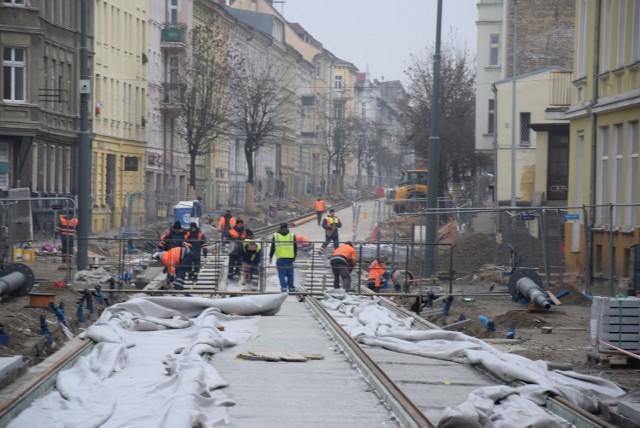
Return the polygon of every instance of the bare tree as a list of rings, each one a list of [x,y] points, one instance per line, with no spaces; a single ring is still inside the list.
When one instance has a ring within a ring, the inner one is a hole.
[[[465,50],[454,49],[449,46],[442,50],[439,103],[440,175],[440,185],[439,194],[443,194],[448,183],[454,182],[459,183],[465,175],[474,173],[478,162],[475,152],[474,134],[475,118],[475,70],[474,61]],[[409,79],[408,100],[402,109],[408,122],[408,142],[420,156],[427,158],[427,142],[430,135],[431,101],[433,94],[433,77],[432,54],[428,54],[425,58],[413,57],[409,68],[405,71]]]
[[[232,98],[230,104],[230,120],[232,124],[244,137],[244,153],[247,165],[248,174],[247,178],[246,207],[252,207],[253,203],[255,171],[255,153],[266,144],[278,141],[287,126],[294,120],[295,106],[295,92],[289,89],[292,80],[287,62],[264,56],[249,57],[237,52],[233,57],[233,69],[231,81]]]
[[[196,159],[200,156],[210,154],[215,148],[215,141],[227,133],[227,115],[229,99],[229,84],[230,70],[227,52],[227,34],[213,23],[206,26],[196,26],[191,33],[191,55],[183,65],[181,78],[179,82],[171,82],[177,95],[180,108],[178,119],[178,134],[186,146],[190,161],[189,185],[195,192],[196,182]]]

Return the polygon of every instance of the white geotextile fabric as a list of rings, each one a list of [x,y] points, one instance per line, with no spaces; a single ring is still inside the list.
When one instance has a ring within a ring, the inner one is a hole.
[[[74,366],[58,375],[54,390],[36,401],[8,424],[12,428],[45,427],[103,427],[170,428],[200,426],[206,428],[225,425],[230,422],[226,407],[235,404],[220,389],[228,385],[209,362],[213,354],[256,337],[258,317],[237,315],[276,314],[287,294],[277,294],[221,299],[204,299],[189,297],[138,298],[106,308],[96,323],[90,326],[83,335],[97,342],[89,355],[80,358]]]
[[[583,375],[570,371],[549,370],[546,362],[540,360],[534,361],[524,357],[499,351],[482,340],[457,332],[441,330],[425,330],[411,328],[412,318],[397,316],[379,304],[379,298],[327,294],[321,303],[327,308],[340,311],[351,317],[345,328],[352,338],[363,344],[381,347],[398,352],[468,364],[481,364],[499,378],[506,382],[520,380],[528,384],[522,387],[496,386],[480,388],[472,392],[466,402],[454,408],[446,408],[438,422],[438,427],[510,427],[517,426],[540,427],[555,427],[568,426],[564,422],[551,415],[541,407],[550,393],[560,395],[588,412],[595,413],[598,409],[598,401],[623,395],[625,391],[612,382],[591,376]]]

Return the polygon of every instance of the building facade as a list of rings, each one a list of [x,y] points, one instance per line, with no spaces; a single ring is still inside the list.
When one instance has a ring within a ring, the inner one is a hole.
[[[134,197],[145,192],[147,81],[147,32],[147,0],[96,0],[95,5],[95,52],[93,72],[93,98],[92,187],[93,212],[92,231],[99,232],[112,228],[145,223],[145,205],[136,203]]]
[[[571,71],[573,50],[574,0],[536,0],[528,1],[506,0],[479,0],[477,4],[478,10],[478,22],[476,92],[476,121],[475,140],[476,150],[483,153],[495,155],[496,145],[496,133],[503,131],[504,122],[498,123],[496,117],[496,101],[494,97],[492,83],[499,81],[552,67],[558,67]],[[494,169],[509,167],[504,165],[497,165],[494,157]]]
[[[628,282],[633,268],[632,245],[640,243],[640,135],[639,131],[640,105],[640,1],[604,0],[600,2],[576,0],[575,52],[572,101],[565,117],[570,120],[569,206],[577,208],[571,209],[572,219],[567,222],[565,256],[568,271],[580,276],[587,282],[605,280],[610,284]]]
[[[0,49],[2,53],[2,98],[0,102],[0,191],[16,188],[29,188],[33,196],[75,198],[78,169],[77,155],[80,106],[78,88],[79,78],[80,16],[79,3],[63,8],[62,2],[39,0],[5,0],[0,5]],[[34,208],[36,231],[52,234],[55,223],[49,203],[39,203]],[[93,33],[93,26],[89,25],[89,38]]]

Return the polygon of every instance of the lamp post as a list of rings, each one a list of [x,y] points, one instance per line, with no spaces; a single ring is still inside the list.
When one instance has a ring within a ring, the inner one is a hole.
[[[78,136],[78,229],[78,238],[77,269],[82,270],[86,269],[88,258],[88,239],[91,229],[91,214],[90,210],[91,186],[91,142],[89,136],[89,121],[88,116],[91,84],[88,72],[88,50],[87,41],[89,10],[88,0],[81,0],[80,4],[81,20],[80,76],[80,130]]]
[[[439,139],[438,132],[440,67],[441,63],[440,45],[441,41],[442,0],[438,0],[437,8],[436,42],[433,63],[433,84],[431,104],[431,108],[430,135],[428,143],[428,175],[427,206],[429,213],[426,217],[427,220],[425,229],[426,235],[426,272],[427,276],[431,276],[435,271],[437,264],[437,244],[438,240],[437,233],[437,198],[439,183]]]

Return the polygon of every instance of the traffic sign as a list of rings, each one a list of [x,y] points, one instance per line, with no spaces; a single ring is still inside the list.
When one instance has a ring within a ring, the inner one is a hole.
[[[567,220],[578,220],[580,219],[580,215],[578,214],[566,214],[565,216],[564,214],[564,219]]]
[[[535,216],[533,215],[524,215],[524,214],[521,216],[522,220],[528,221],[529,220],[534,220],[535,218]]]
[[[52,209],[55,210],[62,210],[63,208],[62,204],[52,204]]]

